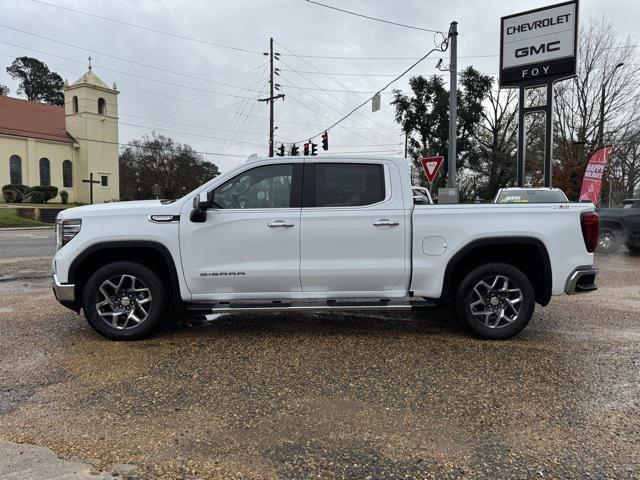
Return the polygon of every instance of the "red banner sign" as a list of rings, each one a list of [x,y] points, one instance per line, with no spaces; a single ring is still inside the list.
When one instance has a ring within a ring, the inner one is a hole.
[[[579,201],[590,201],[597,206],[599,206],[603,174],[608,162],[609,155],[613,147],[603,147],[593,153],[588,163],[584,176]]]
[[[439,156],[435,157],[425,157],[421,159],[421,163],[425,172],[428,182],[432,184],[443,162],[444,158],[445,157]]]

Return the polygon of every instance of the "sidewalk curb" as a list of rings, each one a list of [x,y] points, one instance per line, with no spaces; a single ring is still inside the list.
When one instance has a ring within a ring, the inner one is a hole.
[[[48,230],[56,228],[53,224],[52,226],[44,226],[22,227],[0,227],[0,232],[7,231],[18,231],[39,230]]]

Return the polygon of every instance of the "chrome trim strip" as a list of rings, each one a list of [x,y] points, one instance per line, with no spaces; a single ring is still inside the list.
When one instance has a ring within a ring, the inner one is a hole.
[[[575,289],[581,277],[588,275],[592,275],[596,276],[599,272],[598,268],[594,266],[583,266],[575,269],[568,278],[566,283],[565,292],[566,294],[570,295],[582,293],[586,293],[592,290],[583,291],[579,291]]]
[[[75,301],[75,284],[63,284],[59,282],[55,273],[54,272],[52,282],[52,287],[57,300],[60,301]]]
[[[163,224],[170,223],[178,223],[180,219],[180,215],[153,214],[146,217],[150,222],[155,223]]]

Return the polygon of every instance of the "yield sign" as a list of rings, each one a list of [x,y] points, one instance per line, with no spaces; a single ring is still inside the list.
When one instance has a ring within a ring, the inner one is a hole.
[[[432,183],[440,168],[445,157],[439,156],[435,157],[425,157],[421,159],[422,166],[426,174],[427,179],[429,183]]]

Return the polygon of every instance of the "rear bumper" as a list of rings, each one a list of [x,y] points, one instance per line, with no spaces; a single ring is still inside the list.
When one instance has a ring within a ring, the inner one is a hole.
[[[586,293],[597,290],[596,279],[599,270],[595,265],[579,266],[571,273],[567,280],[565,288],[565,293],[571,295],[581,293]]]

